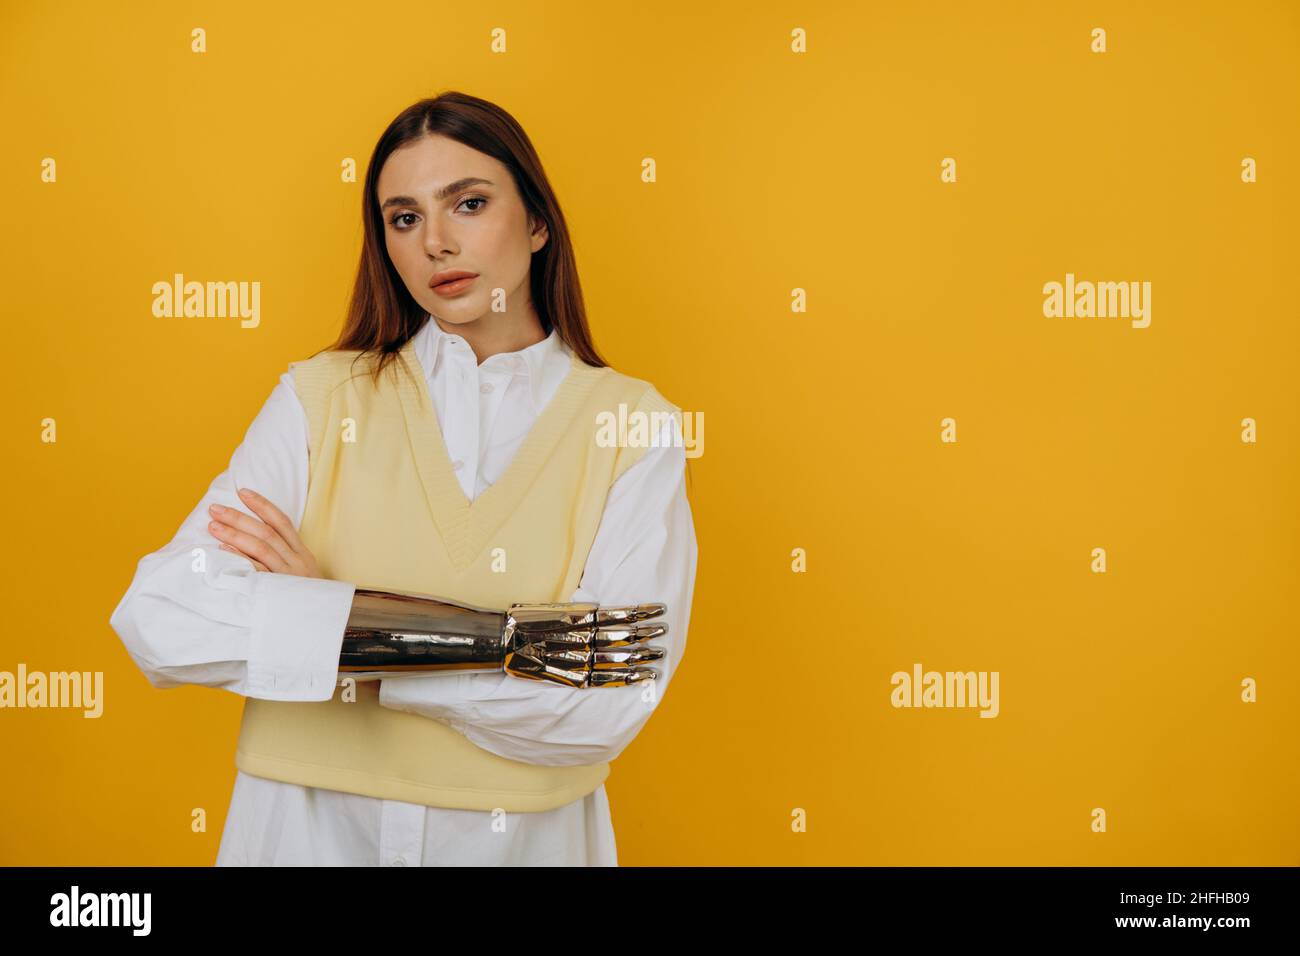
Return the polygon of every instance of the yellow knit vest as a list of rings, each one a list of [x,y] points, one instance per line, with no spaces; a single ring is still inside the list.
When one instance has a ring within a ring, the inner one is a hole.
[[[309,483],[300,537],[317,559],[322,576],[370,588],[417,592],[502,611],[512,603],[569,601],[578,586],[611,484],[645,453],[644,432],[628,429],[632,439],[610,446],[596,439],[601,412],[629,424],[681,412],[648,383],[572,357],[570,372],[536,420],[504,474],[472,503],[466,500],[452,467],[418,359],[410,340],[401,349],[404,367],[384,370],[377,392],[369,375],[375,358],[356,351],[330,351],[293,365],[296,389],[307,413],[310,452]],[[595,790],[608,777],[610,765],[544,766],[507,759],[479,747],[441,721],[379,706],[376,682],[356,683],[356,701],[344,701],[342,687],[326,702],[285,702],[246,698],[235,764],[249,774],[298,784],[438,807],[532,813],[562,806]],[[556,694],[636,692],[628,688],[576,689],[544,685]],[[426,679],[455,680],[449,674]]]

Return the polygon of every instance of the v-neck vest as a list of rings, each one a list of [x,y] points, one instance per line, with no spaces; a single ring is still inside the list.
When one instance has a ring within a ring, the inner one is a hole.
[[[323,577],[351,582],[362,588],[416,592],[501,611],[513,603],[570,601],[579,584],[611,485],[647,451],[645,441],[601,441],[603,412],[624,424],[681,414],[649,383],[606,368],[591,367],[573,354],[569,373],[540,414],[504,474],[472,502],[467,500],[453,471],[420,363],[409,340],[400,351],[405,366],[386,369],[375,387],[371,373],[375,358],[355,350],[325,352],[292,366],[296,389],[306,412],[309,432],[309,484],[299,535],[316,558]],[[481,748],[440,720],[380,706],[376,682],[359,682],[352,701],[338,685],[328,702],[291,702],[246,698],[235,764],[246,773],[288,782],[437,807],[535,813],[564,805],[594,791],[609,775],[609,764],[551,766],[515,761]],[[580,693],[640,693],[632,687],[578,689],[539,683],[542,707],[547,696]],[[441,674],[409,679],[456,681],[453,675]]]

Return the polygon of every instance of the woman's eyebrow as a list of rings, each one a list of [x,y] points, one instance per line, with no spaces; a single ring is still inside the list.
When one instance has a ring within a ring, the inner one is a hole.
[[[449,184],[437,192],[433,198],[437,201],[441,201],[456,192],[469,186],[478,184],[495,185],[491,181],[477,177],[465,177]],[[418,200],[408,196],[395,196],[387,199],[381,204],[381,210],[397,205],[418,205]]]

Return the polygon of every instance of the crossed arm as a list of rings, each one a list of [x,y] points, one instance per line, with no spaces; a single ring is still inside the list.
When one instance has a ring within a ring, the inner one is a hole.
[[[280,700],[326,700],[335,692],[338,657],[356,586],[315,576],[314,560],[292,547],[305,503],[307,476],[306,422],[289,373],[284,374],[231,459],[167,546],[140,559],[133,581],[110,619],[132,658],[155,687],[170,687],[188,683],[219,687],[246,696]],[[698,551],[684,487],[684,453],[678,435],[666,434],[613,486],[578,589],[569,599],[608,606],[657,600],[668,604],[659,679],[645,684],[586,691],[498,674],[439,674],[382,681],[380,705],[443,721],[484,749],[524,762],[557,765],[595,763],[615,758],[634,738],[662,698],[685,649]],[[278,531],[256,542],[241,537],[254,522]],[[257,489],[263,499],[240,497],[239,488]],[[222,516],[208,510],[213,505],[233,509]]]

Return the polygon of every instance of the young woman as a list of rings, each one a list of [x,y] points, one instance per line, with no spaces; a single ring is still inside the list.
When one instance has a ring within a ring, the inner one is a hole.
[[[217,865],[617,865],[616,847],[604,782],[609,765],[646,724],[684,653],[697,557],[678,410],[649,384],[606,367],[592,344],[565,220],[529,139],[510,114],[477,97],[451,92],[413,104],[388,125],[371,156],[363,194],[364,244],[346,326],[335,345],[284,372],[229,463],[167,546],[143,558],[110,623],[154,687],[197,684],[224,688],[245,697],[234,789]],[[602,607],[663,602],[667,629],[655,681],[608,687],[571,687],[494,672],[429,673],[355,684],[339,680],[340,653],[360,588],[440,596],[476,607],[503,609],[516,602],[591,602]],[[596,441],[594,419],[621,407],[659,424],[649,443]]]

